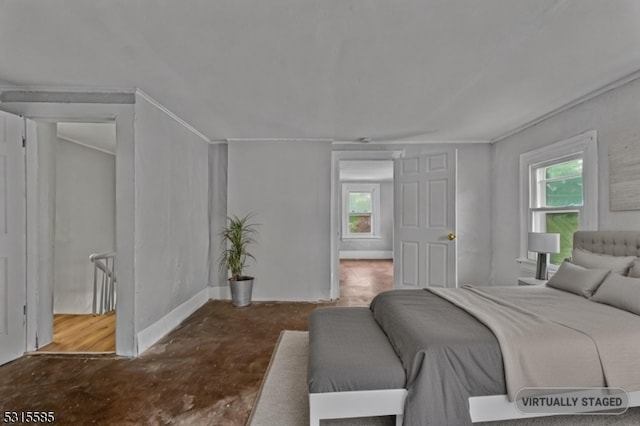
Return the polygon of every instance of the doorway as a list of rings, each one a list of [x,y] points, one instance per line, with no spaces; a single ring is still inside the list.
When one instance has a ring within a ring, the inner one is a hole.
[[[336,205],[338,229],[337,253],[339,260],[337,264],[337,275],[339,282],[336,296],[340,305],[351,306],[366,306],[376,294],[393,288],[393,237],[394,211],[393,162],[389,156],[380,158],[380,153],[361,154],[358,158],[337,159],[337,184],[334,191],[334,201]]]
[[[50,294],[53,309],[46,314],[53,330],[50,341],[38,349],[43,352],[115,352],[115,315],[117,298],[115,268],[115,159],[116,137],[115,121],[107,122],[37,122],[38,158],[38,206],[47,208],[40,212],[40,224],[47,222],[49,248],[43,258],[49,264],[52,277],[41,291]]]

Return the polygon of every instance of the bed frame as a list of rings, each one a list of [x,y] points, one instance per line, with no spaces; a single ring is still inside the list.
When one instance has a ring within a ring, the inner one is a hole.
[[[348,418],[392,415],[396,415],[396,426],[401,426],[403,421],[404,402],[408,391],[404,389],[381,390],[317,393],[309,393],[310,419],[310,426],[320,426],[320,419]],[[635,256],[640,257],[640,231],[576,231],[573,238],[573,248],[581,248],[595,253],[619,256]],[[554,414],[543,414],[523,413],[517,409],[516,402],[510,402],[507,395],[490,395],[469,398],[469,411],[472,422],[502,421],[502,420],[549,416]],[[628,392],[629,400],[629,407],[640,407],[640,391]]]

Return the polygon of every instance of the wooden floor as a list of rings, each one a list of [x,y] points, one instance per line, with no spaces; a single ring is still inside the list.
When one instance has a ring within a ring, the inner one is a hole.
[[[115,311],[104,315],[82,315],[60,314],[54,315],[54,331],[53,342],[39,349],[39,352],[115,352]]]
[[[393,260],[340,260],[340,261],[340,296],[337,302],[337,306],[368,306],[372,299],[379,293],[393,289]]]

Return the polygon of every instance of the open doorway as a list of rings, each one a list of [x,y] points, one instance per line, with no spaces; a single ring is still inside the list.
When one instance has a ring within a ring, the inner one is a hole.
[[[339,305],[350,306],[367,306],[373,297],[379,293],[393,288],[393,218],[394,210],[393,161],[381,159],[368,160],[358,159],[338,160],[338,187],[336,203],[339,211],[340,235],[338,243],[339,263]]]
[[[38,351],[51,352],[115,352],[115,314],[117,303],[117,280],[115,274],[115,165],[116,127],[114,122],[39,122],[37,130],[40,149],[38,153],[38,167],[41,178],[38,204],[48,206],[46,217],[41,218],[49,222],[51,251],[50,268],[53,278],[50,282],[51,288],[53,337],[51,342],[41,347]]]

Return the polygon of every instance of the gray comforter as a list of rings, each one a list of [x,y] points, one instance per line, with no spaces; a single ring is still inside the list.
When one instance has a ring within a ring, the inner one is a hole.
[[[405,425],[462,425],[471,423],[468,412],[468,397],[508,393],[512,401],[519,389],[526,387],[568,386],[572,387],[595,386],[619,387],[631,391],[640,389],[640,371],[637,367],[637,355],[640,351],[640,316],[636,315],[565,292],[544,287],[493,287],[495,288],[423,290],[398,290],[380,294],[370,304],[374,317],[388,337],[406,371],[408,395],[405,407]]]
[[[370,303],[375,318],[387,335],[406,369],[408,394],[405,409],[404,425],[462,425],[471,424],[468,407],[468,397],[473,396],[502,394],[506,392],[500,346],[492,332],[468,313],[432,293],[422,290],[398,290],[380,294]]]

